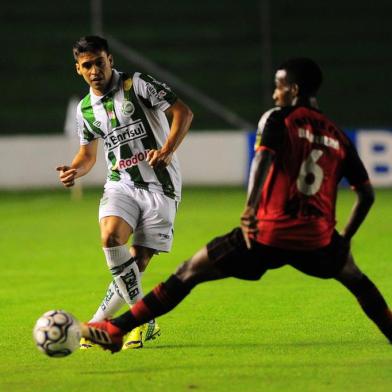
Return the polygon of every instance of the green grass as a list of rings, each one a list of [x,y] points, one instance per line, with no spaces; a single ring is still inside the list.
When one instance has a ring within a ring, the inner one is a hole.
[[[35,349],[30,334],[35,321],[43,312],[52,308],[65,308],[82,320],[88,319],[95,310],[110,279],[100,247],[97,220],[97,208],[100,192],[87,191],[82,201],[72,201],[66,191],[44,191],[24,193],[0,193],[1,284],[0,289],[0,391],[207,391],[392,391],[391,346],[361,312],[353,297],[336,282],[320,280],[303,275],[288,267],[269,272],[258,282],[245,282],[232,279],[200,285],[176,310],[160,318],[162,336],[141,350],[128,351],[113,355],[99,350],[79,351],[64,359],[47,358]],[[146,291],[168,276],[178,264],[216,235],[224,233],[236,225],[244,202],[244,190],[235,188],[209,189],[185,189],[176,224],[175,244],[172,253],[154,258],[143,278]],[[392,303],[392,288],[389,281],[392,271],[391,231],[392,191],[378,190],[376,203],[368,219],[353,242],[353,249],[358,263]],[[342,191],[338,205],[339,227],[343,224],[354,198],[350,191]]]

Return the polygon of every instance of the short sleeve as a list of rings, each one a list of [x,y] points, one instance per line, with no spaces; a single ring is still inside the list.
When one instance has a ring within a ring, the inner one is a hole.
[[[355,187],[369,182],[369,176],[367,171],[355,147],[347,137],[346,144],[346,155],[343,162],[343,169],[342,173],[352,187],[355,188]]]
[[[135,92],[144,103],[147,107],[157,109],[164,111],[176,102],[177,98],[176,94],[172,92],[169,86],[162,82],[158,81],[149,75],[139,73],[135,73],[133,79],[133,83]]]
[[[84,145],[88,144],[93,140],[97,138],[96,134],[93,133],[87,126],[82,114],[80,104],[79,105],[77,109],[76,114],[77,132],[79,137],[80,143],[80,145]]]
[[[273,108],[263,114],[258,124],[258,128],[256,136],[255,150],[266,149],[276,152],[280,149],[283,143],[285,131],[284,120],[283,114],[280,108]]]

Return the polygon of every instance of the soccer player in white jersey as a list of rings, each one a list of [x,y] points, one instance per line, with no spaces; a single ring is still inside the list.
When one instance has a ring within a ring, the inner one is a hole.
[[[174,218],[181,195],[181,178],[178,161],[175,152],[189,129],[193,116],[189,107],[174,94],[166,84],[159,82],[149,75],[136,72],[132,75],[120,72],[113,68],[113,59],[106,40],[97,36],[85,36],[74,43],[73,50],[77,72],[90,85],[90,91],[79,104],[77,110],[77,119],[80,147],[71,164],[57,166],[60,180],[65,187],[72,187],[76,179],[88,173],[95,164],[97,152],[98,140],[102,138],[108,169],[108,175],[99,209],[99,220],[103,250],[113,279],[102,302],[91,321],[100,321],[110,318],[126,303],[131,305],[143,296],[141,284],[141,274],[146,268],[153,254],[171,251]],[[124,348],[141,348],[145,340],[153,339],[161,331],[154,319],[133,332],[125,339]],[[81,341],[83,348],[91,347],[88,341]],[[130,250],[127,244],[132,236],[132,243]],[[172,117],[170,126],[166,116]]]

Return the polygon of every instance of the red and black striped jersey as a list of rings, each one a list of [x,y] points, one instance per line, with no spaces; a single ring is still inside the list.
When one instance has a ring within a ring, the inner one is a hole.
[[[344,176],[353,187],[369,181],[367,172],[354,146],[345,134],[334,123],[318,110],[304,106],[274,108],[264,114],[260,120],[257,135],[255,149],[269,149],[276,156],[263,188],[257,215],[259,222],[259,230],[256,240],[264,244],[281,248],[302,250],[319,248],[329,244],[335,225],[335,210],[338,184]]]

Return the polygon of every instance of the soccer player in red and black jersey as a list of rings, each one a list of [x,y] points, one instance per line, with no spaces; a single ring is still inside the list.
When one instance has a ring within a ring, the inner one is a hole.
[[[202,282],[230,277],[257,281],[269,269],[275,269],[287,264],[306,274],[321,278],[333,278],[343,284],[357,299],[363,310],[387,338],[392,343],[392,314],[380,292],[367,276],[363,274],[355,263],[350,250],[350,241],[365,218],[374,200],[374,193],[366,170],[353,145],[341,130],[317,108],[316,94],[322,82],[322,73],[318,65],[310,59],[299,58],[286,61],[278,69],[275,76],[275,89],[273,95],[276,107],[265,113],[260,120],[257,134],[255,155],[251,169],[247,202],[241,217],[241,226],[227,234],[214,239],[181,266],[167,281],[160,284],[129,310],[120,316],[109,321],[85,324],[82,331],[84,336],[100,344],[114,352],[120,350],[123,335],[134,328],[171,310],[188,295],[192,288]],[[335,209],[338,184],[344,176],[358,196],[347,224],[340,234],[335,230]]]

